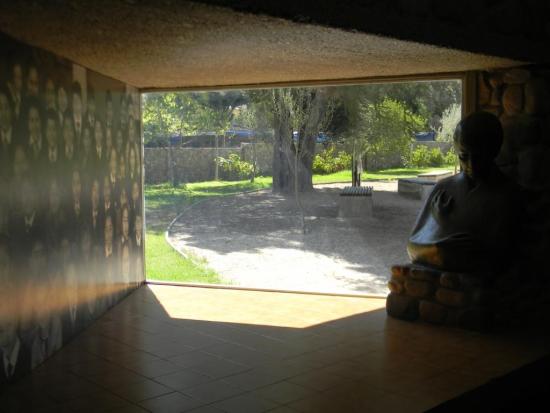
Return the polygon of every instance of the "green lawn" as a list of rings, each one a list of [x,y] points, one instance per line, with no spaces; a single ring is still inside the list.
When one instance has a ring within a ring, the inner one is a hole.
[[[361,181],[374,180],[395,180],[401,178],[406,178],[415,177],[419,174],[432,171],[446,170],[450,170],[454,171],[454,166],[449,166],[445,167],[415,168],[396,168],[370,172],[363,172],[361,175]],[[351,182],[351,170],[347,170],[325,175],[313,175],[313,184],[344,182]]]
[[[190,183],[174,189],[170,184],[145,185],[145,205],[147,224],[145,250],[147,279],[169,281],[211,283],[221,283],[220,277],[201,260],[194,257],[184,258],[169,245],[164,238],[164,234],[170,222],[185,208],[203,199],[210,197],[230,195],[247,191],[271,187],[271,178],[258,177],[253,184],[248,180],[244,181],[230,182],[215,181],[195,183]]]
[[[172,249],[165,239],[164,234],[170,222],[185,208],[201,200],[213,197],[231,195],[247,191],[262,189],[272,187],[272,177],[258,177],[253,184],[248,180],[230,182],[214,181],[191,183],[175,188],[169,184],[145,185],[145,205],[147,224],[145,251],[147,279],[184,282],[220,283],[222,278],[207,266],[205,262],[195,257],[184,257]],[[406,177],[414,177],[421,173],[442,169],[454,170],[453,165],[445,168],[421,168],[415,169],[399,168],[363,173],[362,180],[393,180]],[[313,175],[313,184],[344,182],[351,182],[351,170],[325,175]]]

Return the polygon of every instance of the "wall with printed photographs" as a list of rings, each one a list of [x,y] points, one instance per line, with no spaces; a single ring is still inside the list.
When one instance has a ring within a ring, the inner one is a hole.
[[[28,372],[60,348],[77,333],[144,281],[143,257],[142,156],[139,93],[136,89],[43,51],[20,43],[0,34],[0,380],[0,387]]]

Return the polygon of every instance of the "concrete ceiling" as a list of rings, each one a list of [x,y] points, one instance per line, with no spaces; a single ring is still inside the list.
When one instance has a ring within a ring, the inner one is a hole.
[[[48,50],[101,73],[123,81],[144,90],[182,88],[204,88],[317,81],[327,82],[365,78],[458,72],[470,70],[514,66],[521,63],[510,59],[473,53],[352,31],[296,22],[263,15],[248,14],[214,6],[190,2],[162,2],[129,0],[67,1],[56,0],[47,2],[25,1],[0,3],[0,27],[5,33],[25,42]]]

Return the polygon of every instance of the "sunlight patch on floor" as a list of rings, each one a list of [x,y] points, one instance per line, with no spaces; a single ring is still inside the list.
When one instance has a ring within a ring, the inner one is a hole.
[[[149,285],[148,287],[170,317],[176,319],[186,319],[230,323],[272,326],[292,328],[305,328],[385,308],[385,300],[376,298],[346,297],[284,293],[269,293],[258,291],[248,291],[224,289],[179,288],[157,285]],[[266,311],[258,311],[259,303]]]

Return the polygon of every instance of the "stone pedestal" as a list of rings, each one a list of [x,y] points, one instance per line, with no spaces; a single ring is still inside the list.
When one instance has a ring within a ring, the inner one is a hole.
[[[544,295],[533,292],[532,283],[521,282],[515,274],[495,277],[490,274],[469,274],[442,272],[411,264],[392,266],[388,287],[391,291],[387,298],[386,307],[388,315],[400,319],[411,321],[418,320],[434,324],[484,331],[511,324],[521,324],[530,308],[541,308],[540,304],[545,301]]]
[[[346,187],[340,195],[339,198],[339,211],[338,216],[341,218],[371,218],[373,213],[372,187]]]

